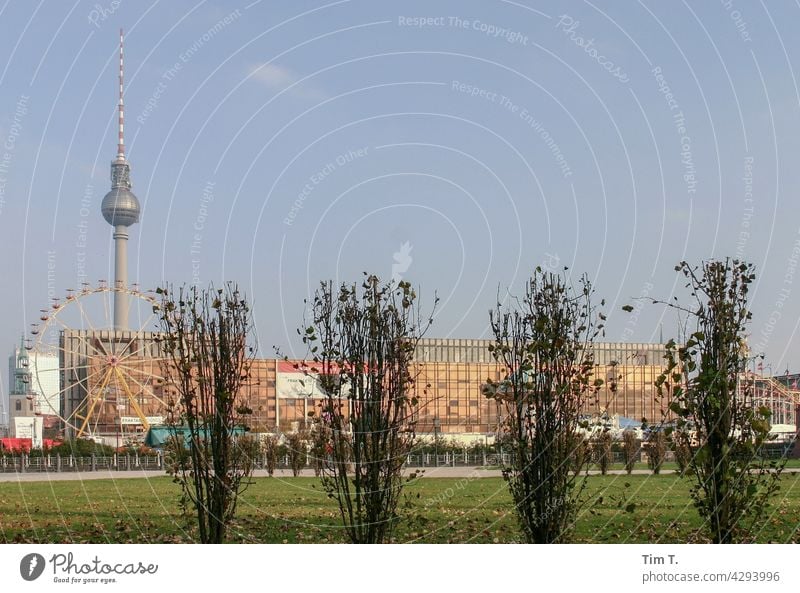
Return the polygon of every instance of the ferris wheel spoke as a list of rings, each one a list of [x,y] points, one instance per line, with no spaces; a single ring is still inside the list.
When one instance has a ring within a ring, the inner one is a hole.
[[[80,410],[80,406],[91,397],[93,389],[97,389],[97,385],[102,384],[108,372],[108,369],[97,369],[84,378],[72,383],[68,386],[63,388],[60,393],[66,392],[77,387],[84,390],[85,396],[80,401],[74,412],[73,410],[73,415]],[[101,375],[104,375],[98,384],[93,386],[92,381]]]
[[[54,404],[53,397],[44,396],[42,398],[46,405],[46,411],[40,411],[43,415],[50,416],[60,416],[59,411],[60,406],[59,405],[60,400],[56,400]]]
[[[108,415],[107,408],[110,405],[109,392],[112,391],[116,394],[114,401],[118,401],[118,397],[119,389],[118,385],[111,386],[111,382],[115,379],[112,367],[110,368],[111,374],[108,381],[105,386],[98,390],[96,400],[98,405],[93,415],[94,423],[91,430],[91,434],[99,434],[98,428],[102,420],[107,420]],[[111,413],[111,420],[113,425],[115,415]]]
[[[169,405],[156,395],[152,386],[148,387],[146,385],[139,381],[131,374],[124,369],[118,367],[120,371],[132,381],[137,384],[148,397],[151,397],[159,403],[166,408]],[[149,375],[154,379],[163,379],[163,378],[153,375]]]
[[[118,366],[125,368],[128,373],[139,373],[148,375],[158,379],[165,380],[165,378],[160,375],[162,364],[170,363],[170,359],[166,358],[145,358],[143,357],[134,361],[129,358],[119,362],[128,364],[118,364]],[[135,363],[142,363],[141,365]],[[156,369],[159,371],[156,373]]]
[[[71,337],[77,337],[82,342],[83,342],[87,349],[87,354],[91,354],[93,350],[97,352],[98,348],[79,333],[76,333],[74,329],[66,325],[61,319],[54,315],[51,318],[55,320],[60,326],[70,333]],[[98,340],[97,343],[100,346],[101,354],[106,354],[103,346],[102,341]],[[70,354],[80,354],[82,353],[69,349]],[[65,347],[64,350],[68,350]]]
[[[132,337],[130,338],[122,349],[114,354],[118,361],[118,363],[132,356],[136,356],[138,353],[132,350],[128,351],[131,346],[136,340],[141,338],[142,331],[132,332]]]
[[[125,288],[109,287],[104,290],[107,295],[104,300],[107,316],[111,306],[109,302],[119,294],[123,294],[129,297],[134,297],[138,301],[143,301],[149,305],[151,310],[148,317],[145,322],[140,324],[138,329],[125,330],[131,332],[132,337],[125,345],[122,349],[114,352],[115,356],[121,356],[129,347],[131,343],[141,336],[146,330],[146,327],[154,317],[156,312],[152,311],[152,306],[157,303],[154,299],[137,291],[130,290]],[[131,301],[128,301],[128,311],[132,308]]]
[[[135,412],[141,420],[145,429],[149,429],[149,424],[145,415],[138,403],[135,396],[131,391],[129,386],[125,380],[119,367],[114,368],[119,380],[122,384],[129,401]]]
[[[103,303],[105,316],[105,320],[111,322],[111,316],[110,312],[108,291],[106,288],[97,289],[101,295],[101,299]]]
[[[95,368],[83,378],[77,378],[71,383],[59,391],[59,399],[66,392],[76,389],[81,389],[84,393],[70,415],[65,417],[62,413],[59,416],[66,426],[80,431],[77,421],[85,418],[79,414],[92,409],[92,404],[86,402],[96,402],[102,398],[103,391],[106,387],[111,367],[98,367],[98,365],[92,365],[88,368]],[[95,381],[99,376],[103,376],[100,381]],[[70,369],[75,375],[74,369]],[[87,414],[87,419],[91,414]]]
[[[153,380],[157,380],[166,383],[167,381],[166,377],[161,375],[161,369],[160,364],[155,370],[151,364],[146,367],[137,367],[130,365],[118,365],[123,369],[126,374],[132,376],[137,375],[142,375]],[[156,361],[159,359],[148,359],[144,362],[150,363],[152,361]]]
[[[63,370],[76,370],[89,369],[97,365],[87,364],[73,364],[63,369],[59,367],[58,369],[52,368],[54,369],[46,369],[41,373],[59,373]],[[97,354],[92,356],[98,356]]]
[[[60,375],[63,369],[59,368],[40,370],[37,362],[35,377],[36,385],[39,389],[39,393],[43,395],[47,390],[43,382],[43,380],[48,383],[47,378],[54,376],[56,380],[58,380],[60,387]],[[80,369],[88,369],[93,368],[89,365],[71,366],[69,370],[73,371]]]
[[[79,417],[78,413],[81,411],[81,406],[86,400],[85,396],[78,405],[74,408],[69,416],[65,416],[61,415],[61,420],[64,424],[69,426],[73,428],[78,428],[73,422]]]
[[[113,401],[106,399],[103,403],[107,406],[111,406],[113,403],[113,409],[111,413],[111,424],[116,425],[120,417],[121,419],[120,398],[120,394],[122,390],[114,367],[110,367],[109,371],[112,371],[112,380],[114,384],[113,390],[115,395]],[[99,425],[101,417],[99,415],[95,422],[94,433],[98,432],[97,428]],[[104,411],[104,415],[106,415],[107,411]],[[109,423],[106,420],[106,425]]]
[[[64,423],[76,428],[78,428],[71,423],[81,409],[82,404],[90,397],[90,381],[102,373],[107,369],[97,369],[83,378],[71,383],[66,387],[61,388],[58,393],[59,400],[63,395],[73,389],[82,389],[85,391],[85,395],[75,407],[70,415],[64,418],[63,412],[59,417]]]
[[[97,328],[95,328],[91,321],[91,317],[87,314],[79,298],[76,298],[70,301],[75,303],[79,310],[82,318],[86,323],[89,327],[90,331],[97,334]]]
[[[78,298],[72,300],[76,303],[76,304],[80,313],[81,317],[85,321],[93,335],[98,335],[98,331],[92,323],[91,318],[86,312],[80,299]],[[103,340],[97,340],[97,344],[99,347],[103,355],[108,355],[108,353],[102,341]]]
[[[103,412],[103,404],[102,400],[98,399],[98,406],[99,408],[89,419],[90,426],[89,435],[94,435],[98,434],[98,426],[99,420]],[[91,422],[92,418],[94,420],[94,424],[92,427]]]
[[[101,398],[100,395],[93,398],[90,406],[86,414],[83,418],[83,422],[78,432],[77,437],[81,437],[87,425],[89,425],[94,410]],[[109,367],[106,371],[103,381],[97,393],[102,394],[112,374],[113,368]]]
[[[145,301],[149,306],[149,312],[144,322],[139,323],[139,328],[138,333],[142,333],[153,320],[157,316],[157,312],[153,308],[158,304],[156,300],[146,296],[139,293],[134,293],[141,300]],[[138,315],[137,317],[141,320],[142,316]]]
[[[98,367],[98,365],[83,365],[81,366],[75,366],[69,367],[63,370],[65,373],[69,372],[73,378],[72,381],[72,385],[84,383],[89,378],[101,373],[104,369]],[[82,370],[84,369],[91,371],[85,378],[78,378],[77,370]]]
[[[153,392],[155,391],[157,381],[163,381],[160,377],[148,375],[143,373],[138,376],[130,371],[121,369],[125,376],[144,389],[147,389]]]
[[[138,352],[130,351],[126,352],[134,341],[141,338],[146,332],[145,328],[155,316],[155,313],[151,313],[150,315],[143,325],[135,332],[124,348],[120,352],[116,354],[120,362],[140,354]]]

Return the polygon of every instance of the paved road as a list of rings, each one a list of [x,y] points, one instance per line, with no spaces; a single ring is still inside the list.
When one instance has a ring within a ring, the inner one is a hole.
[[[108,479],[157,478],[166,476],[163,471],[119,471],[99,470],[92,472],[79,472],[47,473],[43,472],[27,473],[0,473],[0,483],[5,482],[80,481],[87,480]],[[462,466],[452,467],[433,467],[406,469],[405,472],[425,470],[420,477],[429,478],[478,478],[501,477],[501,471],[496,469],[483,469],[475,467]],[[288,470],[276,470],[274,476],[280,478],[292,476],[292,472]],[[632,475],[650,475],[651,471],[644,469],[634,469]],[[314,477],[314,470],[306,469],[301,471],[301,477]],[[627,475],[624,470],[611,470],[607,474],[619,476]],[[257,470],[253,477],[267,477],[267,472],[262,470]],[[786,468],[783,473],[800,473],[800,468]],[[675,470],[662,470],[662,475],[674,474]],[[599,471],[589,471],[590,475],[598,475]]]

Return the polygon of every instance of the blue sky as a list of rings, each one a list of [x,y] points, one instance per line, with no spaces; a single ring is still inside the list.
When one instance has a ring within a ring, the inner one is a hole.
[[[533,266],[555,262],[590,276],[610,314],[606,340],[651,341],[676,334],[676,318],[649,304],[632,320],[620,307],[639,295],[665,299],[684,294],[675,263],[736,255],[757,265],[751,341],[775,371],[800,370],[798,243],[798,129],[800,42],[792,29],[800,10],[796,5],[724,2],[559,2],[462,1],[216,2],[94,2],[0,2],[0,140],[0,228],[6,244],[0,267],[6,288],[0,296],[0,335],[9,348],[54,295],[79,286],[84,272],[91,283],[110,278],[111,230],[99,213],[116,144],[117,30],[126,29],[126,138],[135,192],[144,206],[141,223],[131,228],[130,277],[149,289],[166,282],[237,280],[253,300],[261,349],[270,356],[273,344],[291,349],[306,299],[320,279],[358,279],[362,271],[413,281],[429,304],[435,290],[442,299],[431,336],[487,337],[487,313],[501,288],[517,292]]]

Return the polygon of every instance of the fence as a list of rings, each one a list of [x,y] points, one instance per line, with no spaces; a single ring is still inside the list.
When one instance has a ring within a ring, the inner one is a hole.
[[[0,455],[0,473],[52,473],[106,471],[161,471],[165,470],[163,455],[149,455],[75,456],[48,455],[40,456],[22,455]],[[513,461],[509,453],[480,453],[476,454],[447,452],[443,454],[419,453],[407,455],[406,466],[411,468],[428,467],[456,467],[507,466]],[[288,455],[280,455],[276,465],[277,469],[291,469]],[[253,460],[255,470],[265,470],[267,466],[266,458],[260,457]],[[773,458],[779,458],[788,452],[778,448],[764,452]],[[622,453],[612,452],[612,463],[620,464],[624,461]],[[314,460],[309,454],[306,458],[305,468],[314,468]],[[675,455],[670,450],[666,455],[666,461],[672,461]],[[640,461],[646,461],[646,455],[642,455]]]
[[[447,453],[443,454],[412,454],[408,456],[406,464],[408,467],[471,466],[493,466],[506,465],[511,462],[511,456],[507,454],[486,453],[480,454],[452,453]]]
[[[85,457],[69,455],[70,456],[55,455],[33,456],[23,454],[21,455],[6,455],[0,456],[0,473],[58,473],[67,472],[110,471],[154,471],[163,469],[163,459],[161,455],[151,456],[128,455],[94,456]]]
[[[24,454],[21,455],[0,455],[0,473],[55,473],[105,471],[153,471],[164,470],[164,460],[162,455],[149,456],[131,455],[94,456],[54,455],[32,456]],[[406,466],[413,467],[497,466],[510,463],[511,459],[510,454],[481,454],[446,453],[442,454],[413,454],[408,456]],[[291,467],[288,455],[278,457],[277,469],[287,469]],[[266,469],[266,458],[258,458],[254,460],[255,469]],[[306,460],[305,467],[313,467],[313,460],[309,455]]]

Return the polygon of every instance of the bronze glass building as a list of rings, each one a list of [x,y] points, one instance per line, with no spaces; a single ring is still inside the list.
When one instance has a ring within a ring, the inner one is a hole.
[[[165,402],[177,395],[163,378],[163,361],[152,333],[129,342],[119,375],[128,379],[125,383],[114,380],[115,374],[102,369],[109,369],[108,351],[120,332],[85,332],[67,331],[61,340],[78,340],[70,352],[80,352],[80,360],[62,360],[62,380],[73,384],[64,393],[63,408],[75,423],[93,405],[93,424],[101,434],[112,432],[122,424],[119,417],[123,415],[131,422],[138,416],[157,418],[165,416]],[[417,430],[420,434],[463,435],[495,435],[503,413],[500,405],[482,395],[482,387],[488,380],[501,381],[505,376],[505,369],[493,360],[489,347],[493,341],[474,339],[423,339],[414,353],[415,390],[420,402]],[[605,382],[597,398],[586,401],[584,413],[616,415],[637,421],[660,422],[667,412],[668,402],[659,398],[654,383],[663,368],[665,345],[642,343],[599,343],[594,345],[595,374]],[[250,379],[245,389],[247,404],[254,411],[249,423],[253,432],[292,431],[301,428],[323,398],[319,387],[292,362],[274,359],[258,359],[253,362]],[[794,423],[794,407],[781,396],[786,389],[779,385],[781,393],[771,390],[769,402],[775,402],[776,421]],[[123,428],[127,432],[144,432],[145,426]]]

